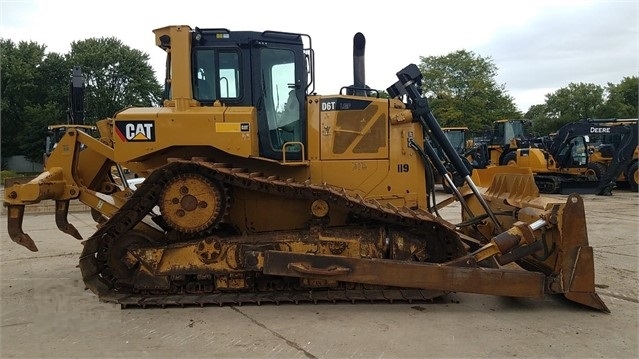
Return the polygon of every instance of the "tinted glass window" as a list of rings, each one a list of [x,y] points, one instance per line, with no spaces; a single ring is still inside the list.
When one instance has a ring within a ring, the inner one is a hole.
[[[194,75],[193,88],[193,94],[194,98],[202,102],[209,102],[219,99],[232,99],[241,97],[240,84],[240,72],[239,55],[236,51],[223,50],[208,48],[196,49],[193,71]]]

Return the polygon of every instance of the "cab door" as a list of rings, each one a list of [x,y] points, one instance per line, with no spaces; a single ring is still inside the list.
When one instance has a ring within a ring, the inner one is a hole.
[[[254,62],[253,66],[254,92],[255,103],[258,114],[258,132],[261,156],[281,161],[285,152],[287,160],[298,160],[302,158],[302,144],[306,144],[306,125],[305,92],[306,82],[302,81],[305,77],[303,52],[300,46],[281,44],[271,44],[254,48]]]

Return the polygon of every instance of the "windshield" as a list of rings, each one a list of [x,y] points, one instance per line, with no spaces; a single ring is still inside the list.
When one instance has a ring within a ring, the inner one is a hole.
[[[522,122],[518,121],[512,121],[514,122],[509,122],[506,124],[505,133],[505,137],[506,141],[509,141],[514,138],[524,138],[524,127]]]
[[[458,152],[462,152],[464,150],[465,146],[465,135],[463,130],[449,130],[444,132],[449,141],[455,149]]]

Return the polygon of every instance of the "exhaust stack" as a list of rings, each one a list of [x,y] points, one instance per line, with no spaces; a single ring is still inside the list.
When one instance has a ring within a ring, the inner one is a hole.
[[[362,89],[366,89],[365,78],[365,59],[364,55],[366,42],[365,37],[360,31],[354,35],[353,42],[353,66],[354,80],[353,87],[355,87],[354,94],[358,96],[366,96],[366,91]]]

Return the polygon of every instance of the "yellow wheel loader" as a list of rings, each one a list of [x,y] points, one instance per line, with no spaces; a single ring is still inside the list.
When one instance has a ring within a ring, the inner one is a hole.
[[[314,94],[314,54],[309,35],[273,31],[255,32],[170,26],[154,30],[156,43],[167,55],[165,100],[162,107],[126,109],[97,123],[101,138],[96,139],[77,128],[69,128],[49,158],[44,172],[29,183],[9,185],[5,192],[10,239],[36,252],[36,242],[21,229],[25,206],[44,200],[56,200],[56,224],[62,231],[80,239],[77,229],[67,221],[68,201],[79,200],[92,208],[99,229],[84,242],[79,265],[85,285],[103,300],[127,306],[145,306],[344,301],[425,301],[453,291],[538,299],[553,293],[606,313],[608,308],[595,292],[593,250],[588,244],[583,200],[575,194],[562,201],[540,197],[530,170],[493,168],[470,173],[443,134],[418,86],[422,75],[413,63],[397,73],[398,82],[389,87],[390,99],[379,98],[364,81],[364,35],[354,35],[354,83],[333,96]],[[428,133],[437,141],[467,183],[449,199],[432,204],[427,162],[431,162],[438,171],[444,167],[423,134]],[[125,166],[145,180],[134,190],[115,184],[109,169],[114,165]],[[457,200],[461,205],[460,223],[454,224],[438,216],[440,208]]]
[[[470,131],[468,127],[442,127],[443,132],[450,143],[458,154],[469,161],[468,167],[469,166],[473,165],[469,162],[474,160],[472,153],[476,153],[473,140],[470,136]],[[435,172],[434,183],[442,183],[442,187],[446,193],[452,193],[452,190],[446,180],[439,175],[439,173]],[[449,173],[453,180],[453,183],[458,187],[464,184],[464,179],[457,174],[453,168],[449,168]],[[440,158],[447,164],[450,164],[441,148],[436,145],[436,149]],[[430,137],[427,134],[426,137]]]
[[[529,128],[532,121],[525,119],[501,119],[493,122],[493,128],[482,137],[487,140],[482,143],[475,143],[473,148],[468,154],[473,160],[475,168],[484,168],[488,166],[495,166],[512,164],[511,161],[515,151],[520,148],[528,148],[536,146],[537,140],[529,135]]]

